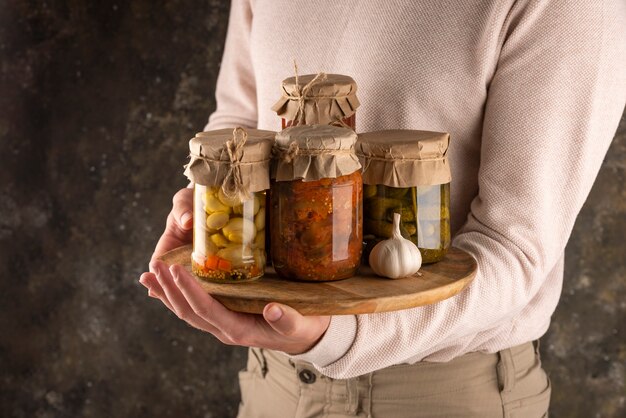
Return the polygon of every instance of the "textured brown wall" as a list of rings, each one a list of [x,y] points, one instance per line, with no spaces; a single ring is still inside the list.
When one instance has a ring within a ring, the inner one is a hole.
[[[137,280],[156,241],[169,208],[171,195],[185,183],[180,170],[187,153],[185,140],[202,127],[214,105],[213,90],[221,55],[229,6],[227,1],[135,1],[131,3],[68,1],[35,2],[15,1],[0,3],[0,312],[0,417],[222,417],[235,415],[238,399],[236,371],[243,366],[245,350],[225,346],[183,324],[158,303],[147,298]],[[626,123],[624,119],[590,197],[579,218],[567,251],[567,266],[563,298],[542,348],[545,366],[554,382],[552,417],[625,417],[626,301]]]

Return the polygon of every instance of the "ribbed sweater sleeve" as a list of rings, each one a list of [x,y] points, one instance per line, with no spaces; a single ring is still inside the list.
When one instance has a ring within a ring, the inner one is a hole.
[[[210,117],[204,130],[227,128],[238,126],[256,128],[258,115],[255,77],[250,52],[250,38],[253,14],[251,0],[232,0],[226,41],[216,88],[216,95],[217,109]]]
[[[501,33],[502,41],[496,70],[489,85],[482,132],[478,195],[473,200],[467,222],[453,240],[453,245],[471,253],[478,261],[479,270],[474,282],[458,296],[433,305],[396,312],[356,316],[356,321],[345,320],[332,322],[327,335],[312,350],[297,357],[311,362],[325,375],[335,378],[349,378],[399,363],[422,360],[436,351],[448,348],[478,346],[489,338],[507,338],[502,329],[529,326],[540,329],[542,324],[529,324],[524,321],[548,320],[552,311],[529,317],[523,314],[531,301],[540,299],[545,279],[561,260],[576,218],[589,192],[617,127],[626,99],[626,5],[623,1],[517,1],[510,10]],[[353,341],[337,344],[337,335],[354,335]],[[512,341],[501,341],[495,345],[504,346]],[[493,336],[489,331],[498,328]]]

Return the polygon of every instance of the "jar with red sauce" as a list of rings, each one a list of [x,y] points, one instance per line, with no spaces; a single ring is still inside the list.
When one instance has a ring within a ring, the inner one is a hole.
[[[355,131],[355,113],[360,104],[356,95],[357,87],[356,83],[350,76],[335,74],[318,73],[292,77],[285,79],[281,85],[282,96],[272,108],[282,119],[282,129],[298,125],[337,125],[347,127]]]
[[[286,279],[309,281],[331,281],[352,277],[358,269],[362,250],[362,189],[361,166],[353,149],[358,137],[352,129],[327,125],[302,125],[287,128],[277,134],[274,149],[275,158],[272,164],[272,180],[270,190],[270,214],[271,258],[277,274]]]

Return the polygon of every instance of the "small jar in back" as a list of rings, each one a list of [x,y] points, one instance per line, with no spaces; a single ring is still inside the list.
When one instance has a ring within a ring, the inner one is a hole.
[[[283,129],[294,126],[303,125],[333,125],[345,127],[356,130],[356,110],[360,104],[357,97],[357,83],[347,75],[319,73],[286,78],[282,83],[282,96],[272,108],[281,118],[281,125]]]
[[[275,146],[276,159],[273,163],[270,193],[270,228],[271,256],[274,269],[282,278],[309,281],[330,281],[343,279],[353,276],[359,267],[362,250],[362,180],[359,161],[354,153],[355,133],[347,128],[324,125],[302,126],[288,128],[277,134]]]
[[[184,173],[194,183],[193,234],[192,270],[195,275],[207,281],[226,283],[246,282],[260,278],[264,274],[266,263],[265,241],[266,219],[266,191],[269,187],[269,169],[275,132],[237,128],[233,130],[227,129],[199,133],[190,142],[190,161]]]

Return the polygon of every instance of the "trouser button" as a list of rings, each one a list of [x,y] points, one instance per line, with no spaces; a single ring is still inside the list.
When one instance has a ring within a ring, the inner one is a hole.
[[[316,379],[316,375],[308,369],[304,369],[300,371],[298,375],[300,380],[304,383],[306,384],[310,384],[314,383]]]

